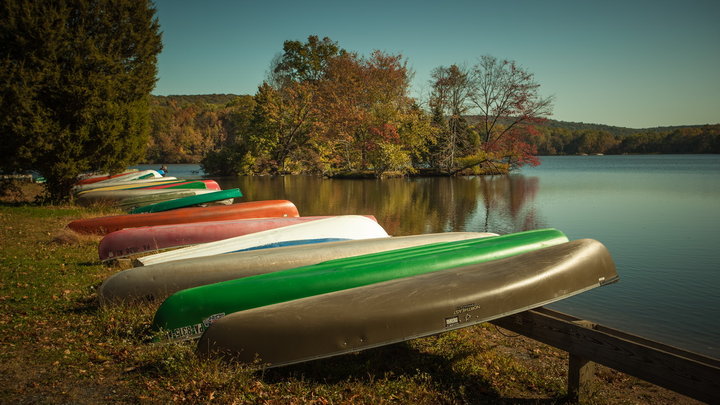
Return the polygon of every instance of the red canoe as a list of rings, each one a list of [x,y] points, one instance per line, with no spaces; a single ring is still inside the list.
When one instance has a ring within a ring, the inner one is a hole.
[[[161,212],[119,215],[76,220],[69,223],[68,227],[76,232],[86,234],[98,234],[102,235],[122,229],[149,226],[229,220],[255,218],[280,217],[299,217],[297,209],[292,202],[285,200],[265,200],[217,206],[184,208]]]
[[[99,245],[99,256],[101,260],[107,260],[144,252],[210,242],[283,227],[330,217],[328,216],[309,216],[305,217],[296,217],[249,219],[218,221],[129,228],[107,234],[101,241]],[[369,215],[366,216],[376,221],[375,216]]]

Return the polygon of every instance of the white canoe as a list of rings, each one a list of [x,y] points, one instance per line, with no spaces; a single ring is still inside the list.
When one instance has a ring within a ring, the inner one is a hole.
[[[361,239],[379,238],[389,236],[383,228],[375,221],[364,216],[352,215],[344,215],[285,227],[188,247],[143,257],[136,260],[141,264],[147,265],[234,252],[260,247],[277,245],[284,242],[297,241]]]
[[[163,299],[175,292],[185,289],[234,279],[320,263],[325,261],[428,244],[471,239],[498,235],[491,233],[461,232],[441,233],[323,243],[320,248],[304,246],[290,246],[271,249],[254,250],[211,256],[201,257],[128,269],[115,274],[104,281],[98,291],[101,302],[105,304],[124,301]]]

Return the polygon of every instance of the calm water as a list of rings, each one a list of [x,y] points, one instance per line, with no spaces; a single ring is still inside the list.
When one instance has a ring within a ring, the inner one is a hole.
[[[239,187],[245,196],[238,200],[288,199],[294,202],[302,215],[373,214],[390,234],[397,235],[450,231],[486,231],[506,233],[538,228],[553,227],[564,231],[570,239],[591,238],[601,241],[609,248],[616,262],[621,281],[551,305],[555,309],[645,337],[715,357],[720,357],[720,226],[720,155],[680,155],[676,156],[591,156],[543,157],[541,165],[509,176],[372,180],[331,180],[305,176],[227,178],[218,180],[223,188]],[[170,175],[187,178],[203,175],[195,165],[170,165]]]

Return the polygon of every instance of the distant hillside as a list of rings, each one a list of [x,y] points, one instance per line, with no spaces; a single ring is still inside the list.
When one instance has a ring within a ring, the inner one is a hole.
[[[544,126],[551,127],[563,128],[575,131],[591,130],[594,131],[605,131],[617,136],[621,136],[635,134],[640,132],[645,133],[661,133],[672,132],[679,129],[686,128],[701,128],[707,125],[687,125],[641,128],[640,129],[605,125],[601,124],[595,124],[576,122],[559,121],[550,119]]]
[[[568,130],[572,132],[590,131],[599,132],[607,132],[614,136],[626,136],[639,133],[663,133],[672,132],[679,129],[686,128],[700,128],[707,125],[688,125],[642,128],[641,129],[613,126],[601,124],[563,121],[549,119],[540,126],[548,128],[559,128]],[[479,116],[472,115],[466,117],[469,123],[473,124],[479,121]]]
[[[550,128],[562,128],[575,132],[591,130],[592,131],[604,131],[616,136],[632,135],[637,133],[670,132],[683,128],[699,128],[705,125],[686,125],[643,128],[638,129],[600,124],[577,122],[562,121],[550,119],[542,126]],[[205,105],[224,106],[242,95],[234,94],[206,94],[204,95],[187,95],[151,96],[152,101],[155,105],[166,106],[174,102],[176,106],[183,107],[191,105],[200,106]],[[479,116],[475,115],[466,116],[467,121],[472,124],[479,122]]]
[[[227,104],[238,97],[240,95],[230,94],[208,94],[206,95],[180,95],[158,96],[151,96],[151,99],[154,104],[162,106],[166,106],[173,102],[178,106],[197,105],[210,105],[223,106]]]

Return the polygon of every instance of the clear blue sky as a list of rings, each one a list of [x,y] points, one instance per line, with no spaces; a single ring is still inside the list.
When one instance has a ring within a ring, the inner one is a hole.
[[[404,56],[414,72],[413,95],[422,100],[427,98],[431,69],[456,64],[473,65],[482,54],[514,60],[534,74],[543,95],[555,96],[553,119],[641,128],[660,126],[720,123],[720,0],[666,0],[542,1],[536,0],[456,1],[332,0],[328,1],[232,0],[155,0],[165,46],[159,57],[159,79],[153,94],[162,95],[228,93],[253,95],[264,79],[272,58],[281,52],[284,40],[306,40],[309,35],[328,36],[346,50],[368,55],[375,49]]]

